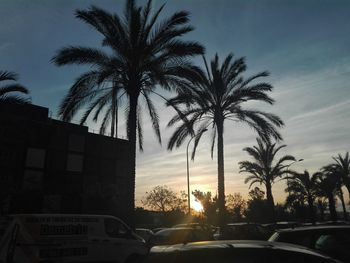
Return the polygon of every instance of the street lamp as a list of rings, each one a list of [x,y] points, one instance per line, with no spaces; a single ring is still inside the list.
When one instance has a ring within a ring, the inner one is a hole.
[[[190,215],[190,191],[189,174],[189,164],[188,151],[189,145],[194,138],[198,136],[200,136],[209,129],[205,129],[203,130],[199,133],[200,134],[194,135],[192,136],[187,145],[186,151],[187,163],[187,184],[188,200],[188,215]]]
[[[288,192],[288,196],[290,196],[289,181],[289,167],[295,163],[304,161],[304,159],[300,159],[292,162],[288,165],[287,166],[287,180]]]

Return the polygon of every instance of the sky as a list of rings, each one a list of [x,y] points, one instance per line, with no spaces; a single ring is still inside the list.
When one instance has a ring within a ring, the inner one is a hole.
[[[198,41],[205,46],[207,59],[211,59],[216,52],[222,59],[231,52],[237,57],[246,57],[248,68],[245,76],[266,70],[272,74],[264,80],[273,85],[274,89],[271,95],[277,102],[272,106],[256,103],[248,105],[260,109],[277,114],[285,121],[285,127],[281,131],[286,146],[279,155],[290,154],[305,161],[293,164],[292,168],[300,172],[306,169],[313,172],[332,161],[332,156],[350,151],[350,2],[334,0],[285,1],[273,0],[166,0],[155,0],[154,8],[166,3],[162,18],[164,18],[179,10],[188,10],[191,14],[191,23],[196,29],[187,35],[186,39]],[[79,66],[58,67],[49,62],[57,50],[68,45],[78,45],[92,47],[100,47],[101,37],[90,27],[74,17],[74,10],[87,8],[92,4],[122,15],[125,0],[0,0],[0,69],[17,72],[20,77],[19,82],[30,89],[33,103],[49,108],[53,117],[57,116],[58,105],[74,81],[86,68]],[[170,152],[165,148],[173,130],[167,127],[167,122],[175,113],[172,109],[166,108],[160,99],[153,98],[159,111],[163,145],[158,145],[146,115],[144,118],[144,152],[137,155],[136,199],[138,204],[147,191],[158,185],[166,185],[177,191],[186,190],[186,144]],[[255,145],[256,134],[246,126],[236,123],[226,122],[224,138],[225,152],[225,176],[226,194],[239,192],[246,198],[249,190],[243,179],[248,175],[239,173],[238,162],[249,158],[242,148]],[[217,187],[217,170],[216,155],[211,160],[209,141],[210,134],[208,130],[199,146],[194,162],[190,162],[190,176],[191,190],[211,191],[215,195]],[[276,202],[283,202],[286,194],[284,193],[285,181],[279,181],[272,187]],[[119,128],[121,136],[125,136],[125,122]],[[95,123],[88,122],[90,130],[98,129]],[[201,59],[194,59],[195,63],[202,66]]]

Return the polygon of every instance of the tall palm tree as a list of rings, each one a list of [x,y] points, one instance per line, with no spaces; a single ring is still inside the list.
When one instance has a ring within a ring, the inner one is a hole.
[[[258,101],[273,104],[274,100],[266,94],[272,90],[271,84],[263,82],[256,82],[256,80],[269,75],[267,72],[262,72],[244,79],[243,74],[246,69],[246,64],[244,58],[233,59],[233,54],[229,54],[220,65],[218,55],[216,54],[210,65],[210,71],[204,57],[205,70],[199,69],[194,69],[192,75],[192,82],[190,87],[179,91],[178,95],[168,101],[166,105],[174,107],[177,111],[177,115],[169,121],[168,126],[172,126],[179,122],[182,122],[176,129],[169,141],[168,146],[169,150],[180,146],[187,137],[196,135],[192,157],[193,158],[202,133],[211,127],[213,131],[212,135],[211,152],[212,159],[216,140],[217,140],[218,184],[218,201],[220,225],[224,225],[225,207],[224,161],[224,125],[225,121],[231,121],[244,123],[254,130],[262,137],[266,139],[272,136],[276,139],[282,139],[276,128],[282,126],[283,122],[278,116],[254,109],[247,109],[244,107],[247,101]]]
[[[25,104],[30,103],[30,99],[28,98],[23,97],[19,95],[15,95],[16,93],[25,94],[29,94],[29,93],[28,89],[21,85],[17,83],[11,84],[5,84],[2,86],[0,86],[0,103],[10,103]],[[13,81],[17,81],[18,77],[16,73],[5,71],[1,71],[0,69],[0,83],[2,82]]]
[[[324,197],[328,199],[328,204],[331,217],[332,220],[335,221],[337,220],[336,204],[336,200],[335,195],[336,194],[338,181],[336,177],[326,172],[322,172],[322,175],[318,177],[317,185],[318,193],[319,197]]]
[[[127,118],[127,135],[131,145],[131,161],[132,181],[130,198],[129,202],[134,203],[136,148],[137,134],[140,148],[142,148],[142,137],[141,112],[139,100],[143,97],[147,106],[147,110],[150,116],[152,125],[160,142],[159,118],[150,96],[158,86],[167,90],[183,87],[187,82],[184,78],[189,75],[189,71],[194,67],[187,59],[196,55],[204,53],[204,49],[199,43],[181,40],[182,36],[192,31],[193,27],[189,26],[189,13],[185,11],[179,11],[160,21],[159,17],[165,5],[152,13],[152,1],[150,0],[143,6],[137,6],[134,0],[127,0],[124,15],[114,14],[93,6],[86,10],[78,10],[75,15],[84,22],[90,25],[102,35],[102,45],[109,48],[109,54],[98,49],[82,47],[67,47],[59,50],[53,60],[57,65],[78,64],[93,65],[101,83],[104,80],[115,81],[122,87],[128,99]],[[100,93],[96,85],[77,86],[72,87],[66,98],[69,103],[62,105],[61,115],[63,119],[68,119],[86,102],[91,101],[91,97]],[[81,100],[76,101],[74,95],[71,102],[70,94],[80,94]]]
[[[340,154],[339,153],[337,157],[333,157],[333,159],[336,163],[335,164],[336,166],[339,170],[343,183],[347,189],[350,197],[350,161],[349,152],[345,152],[347,153],[344,156],[344,157]]]
[[[334,164],[330,164],[328,165],[323,167],[321,170],[325,175],[333,178],[336,182],[336,196],[338,196],[340,200],[342,205],[343,213],[344,220],[348,221],[346,208],[343,191],[342,192],[343,181],[343,177],[341,168],[338,165]]]
[[[243,172],[251,174],[245,179],[245,183],[250,183],[249,188],[256,183],[263,184],[266,188],[266,192],[267,200],[269,207],[271,215],[271,220],[274,220],[274,200],[272,192],[272,186],[276,179],[281,177],[288,172],[286,168],[288,166],[283,163],[289,161],[295,161],[294,157],[290,155],[285,155],[278,160],[278,161],[274,163],[274,160],[278,151],[287,146],[284,145],[277,146],[277,144],[257,138],[257,146],[247,147],[242,150],[246,151],[253,159],[253,162],[249,161],[243,161],[239,162],[240,172]]]
[[[310,219],[313,224],[315,223],[315,211],[314,202],[317,196],[317,182],[318,178],[321,174],[317,172],[310,175],[306,169],[303,173],[298,173],[292,172],[292,176],[288,177],[289,181],[288,186],[285,191],[292,194],[290,195],[298,195],[303,202],[308,204],[309,209],[309,213]]]

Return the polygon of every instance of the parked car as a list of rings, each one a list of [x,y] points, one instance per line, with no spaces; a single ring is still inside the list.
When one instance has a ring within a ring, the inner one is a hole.
[[[144,263],[192,263],[196,262],[205,263],[290,263],[333,263],[340,262],[329,257],[303,247],[287,244],[262,241],[210,241],[206,242],[199,242],[169,246],[158,246],[151,249],[150,253],[145,259]]]
[[[170,228],[162,230],[154,234],[149,241],[149,246],[162,245],[169,245],[182,243],[186,243],[198,241],[204,241],[208,240],[208,236],[207,232],[200,229],[188,228],[182,228],[178,227],[180,228]]]
[[[114,216],[94,215],[60,214],[22,214],[9,216],[2,219],[2,227],[0,239],[0,262],[19,262],[23,263],[42,262],[58,263],[71,262],[134,262],[148,253],[148,249],[143,239],[138,236],[123,222]]]
[[[222,229],[221,227],[214,235],[214,239],[217,240],[266,240],[270,237],[271,233],[265,228],[262,225],[253,223],[233,223],[225,225]]]
[[[135,231],[136,234],[141,237],[146,241],[144,242],[148,242],[149,240],[154,234],[152,230],[143,228],[136,228]]]
[[[178,224],[172,227],[173,228],[190,228],[197,229],[203,231],[207,233],[207,240],[213,240],[213,236],[214,230],[212,229],[216,229],[212,226],[207,224],[195,223],[186,223],[184,224]]]
[[[303,246],[321,251],[337,259],[342,260],[346,262],[350,262],[350,226],[343,225],[345,226],[325,226],[303,227],[299,228],[289,229],[280,230],[276,232],[270,237],[269,241],[273,241],[284,242]]]
[[[160,231],[169,228],[167,227],[159,227],[152,229],[152,230],[154,234]]]

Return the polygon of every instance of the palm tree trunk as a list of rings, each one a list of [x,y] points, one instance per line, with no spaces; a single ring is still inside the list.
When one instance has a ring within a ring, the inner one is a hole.
[[[313,225],[315,225],[315,219],[314,206],[312,197],[308,196],[308,201],[309,211],[310,219]]]
[[[115,123],[116,104],[116,88],[113,82],[112,93],[112,110],[111,127],[111,132],[110,136],[113,138],[114,137]]]
[[[274,205],[274,201],[272,193],[272,186],[270,181],[266,182],[266,195],[269,208],[270,212],[270,219],[273,223],[275,220]]]
[[[118,92],[116,92],[115,108],[115,138],[118,138]]]
[[[347,215],[346,207],[345,204],[343,192],[340,186],[339,191],[339,197],[341,201],[342,205],[343,213],[344,220],[346,221],[348,220]]]
[[[225,225],[225,193],[224,172],[224,155],[223,134],[223,120],[222,118],[218,118],[217,124],[218,140],[217,150],[218,172],[218,196],[219,218],[219,226],[222,227]]]
[[[332,221],[336,221],[337,219],[337,215],[335,205],[335,200],[333,194],[329,194],[331,195],[328,195],[329,207],[331,218]]]
[[[128,186],[129,193],[129,197],[127,201],[129,202],[129,207],[130,211],[128,211],[128,215],[130,215],[130,218],[128,218],[128,223],[133,229],[134,225],[134,219],[135,193],[136,159],[136,143],[137,121],[137,114],[138,94],[130,94],[129,101],[128,127],[127,134],[128,132],[128,139],[130,143],[130,174],[131,178],[129,188]]]

